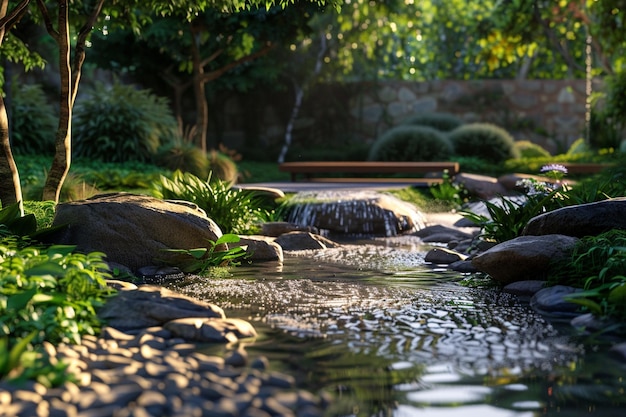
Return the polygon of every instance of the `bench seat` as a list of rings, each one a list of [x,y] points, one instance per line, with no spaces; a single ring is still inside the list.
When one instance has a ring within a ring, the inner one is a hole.
[[[402,174],[429,173],[433,172],[442,173],[446,170],[451,177],[455,175],[461,170],[458,162],[403,162],[369,161],[300,161],[298,162],[287,162],[279,165],[279,171],[291,173],[291,181],[297,181],[298,174],[302,174],[308,181],[331,182],[379,182],[402,183],[406,182],[413,183],[434,183],[441,182],[441,178],[325,178],[314,178],[312,174],[328,174],[333,173],[356,174]]]

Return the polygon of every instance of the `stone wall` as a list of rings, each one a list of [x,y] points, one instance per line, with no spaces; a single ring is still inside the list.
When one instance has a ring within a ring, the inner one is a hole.
[[[425,112],[445,112],[455,114],[468,122],[491,122],[504,127],[518,140],[531,140],[554,152],[563,151],[574,141],[584,135],[585,121],[585,80],[499,80],[465,81],[446,80],[429,82],[405,82],[359,83],[335,85],[319,85],[307,95],[294,129],[294,145],[308,148],[332,145],[349,139],[369,143],[386,130],[412,115]],[[284,131],[293,103],[292,95],[287,91],[279,93],[256,94],[251,98],[229,96],[223,99],[223,109],[227,109],[229,123],[222,133],[222,141],[228,146],[236,149],[254,142],[260,142],[270,148],[277,148],[283,140]],[[251,107],[257,108],[256,115],[250,113]],[[250,107],[250,100],[254,100],[255,105]],[[255,127],[249,126],[254,121]]]

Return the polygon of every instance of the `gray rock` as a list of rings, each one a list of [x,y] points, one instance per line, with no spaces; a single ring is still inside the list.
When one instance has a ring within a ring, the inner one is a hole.
[[[87,200],[58,204],[53,225],[69,225],[62,230],[46,238],[48,242],[75,245],[79,251],[86,252],[98,251],[107,254],[107,260],[116,263],[127,266],[132,270],[148,265],[163,264],[167,261],[175,264],[180,255],[169,253],[167,249],[190,249],[208,247],[207,240],[215,241],[223,234],[218,227],[202,210],[188,202],[166,201],[147,196],[120,193],[95,196]]]
[[[522,235],[535,235],[558,234],[577,237],[594,236],[613,229],[626,229],[626,196],[592,203],[566,207],[542,214],[530,220],[523,231]]]
[[[248,246],[246,251],[248,255],[246,258],[247,261],[257,262],[272,261],[283,262],[283,252],[282,247],[271,238],[263,236],[240,236],[240,242],[228,244],[230,247],[241,246]]]
[[[579,311],[581,306],[566,300],[566,297],[582,290],[572,287],[560,285],[547,287],[540,290],[531,298],[530,303],[531,307],[536,311],[545,315],[556,318],[571,318],[580,314]]]
[[[185,277],[185,275],[179,268],[170,266],[145,266],[138,269],[136,273],[144,282],[155,283],[164,283],[168,281],[176,281],[181,279]]]
[[[440,243],[447,243],[455,241],[460,241],[473,238],[471,234],[462,231],[455,228],[439,225],[432,226],[429,226],[414,233],[416,236],[420,237],[423,242],[427,243],[431,243],[435,242]]]
[[[611,347],[609,351],[614,357],[616,357],[623,362],[626,362],[626,342],[622,342],[624,343],[619,343]]]
[[[621,324],[614,319],[605,317],[598,317],[590,313],[581,314],[573,318],[570,322],[571,325],[576,328],[580,331],[588,334],[603,331],[612,326]]]
[[[454,262],[453,262],[448,265],[448,268],[454,271],[462,273],[471,273],[480,272],[473,265],[470,260],[462,260]]]
[[[478,270],[487,273],[495,280],[504,284],[531,279],[543,279],[551,262],[568,256],[573,249],[578,239],[573,237],[558,235],[547,235],[545,236],[522,236],[499,244],[473,258],[472,263]]]
[[[315,250],[331,248],[339,246],[338,244],[324,237],[307,232],[292,232],[281,235],[275,241],[281,246],[284,251],[309,250]]]
[[[179,294],[161,287],[151,286],[142,286],[135,290],[121,291],[115,296],[109,299],[105,305],[98,311],[98,315],[106,321],[108,325],[121,330],[138,329],[162,325],[167,322],[178,318],[191,317],[224,318],[224,312],[220,307]]]
[[[451,250],[444,248],[433,248],[426,253],[425,257],[425,261],[430,263],[437,264],[442,264],[447,265],[459,261],[466,260],[467,256]]]
[[[170,321],[165,324],[164,328],[170,331],[175,335],[190,341],[221,343],[227,343],[236,341],[242,338],[257,337],[256,331],[251,324],[244,320],[231,318],[232,319],[221,318],[221,319],[201,317],[187,317]]]
[[[303,231],[317,234],[320,232],[315,227],[309,226],[301,226],[293,223],[287,222],[264,222],[261,226],[261,234],[272,237],[277,237],[283,234],[296,231]]]
[[[532,296],[545,287],[547,281],[539,280],[525,280],[521,281],[513,282],[504,286],[503,291],[507,293],[530,299]]]
[[[460,173],[455,176],[454,182],[462,185],[468,191],[470,195],[483,199],[489,199],[497,196],[506,194],[507,190],[503,185],[499,183],[497,178],[481,175],[465,173]]]

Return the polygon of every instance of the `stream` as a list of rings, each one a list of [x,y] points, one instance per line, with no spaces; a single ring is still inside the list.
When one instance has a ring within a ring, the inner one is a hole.
[[[611,358],[605,338],[578,334],[565,322],[552,321],[536,313],[524,302],[495,288],[467,286],[468,277],[426,264],[423,258],[429,247],[408,236],[352,242],[341,247],[319,251],[288,252],[282,265],[272,263],[233,267],[229,277],[214,279],[190,277],[177,288],[180,292],[221,305],[229,317],[238,317],[251,321],[259,333],[258,338],[244,346],[250,357],[266,356],[272,368],[295,376],[299,387],[331,398],[327,416],[464,416],[499,417],[621,415],[626,411],[625,385],[626,365]],[[229,349],[222,346],[209,346],[208,352]]]

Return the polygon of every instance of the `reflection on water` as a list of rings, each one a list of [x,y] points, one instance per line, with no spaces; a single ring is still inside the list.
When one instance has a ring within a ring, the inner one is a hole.
[[[294,374],[303,388],[331,393],[335,400],[327,415],[434,416],[486,416],[587,415],[612,415],[626,403],[622,399],[626,369],[608,358],[601,344],[582,340],[574,335],[569,327],[549,322],[512,297],[497,290],[475,289],[459,285],[460,275],[433,271],[423,262],[423,252],[379,244],[365,245],[287,257],[284,267],[240,267],[233,270],[233,278],[215,280],[191,279],[182,290],[186,293],[214,302],[225,308],[229,316],[246,318],[252,321],[261,335],[248,349],[249,353],[267,355],[273,368]]]

